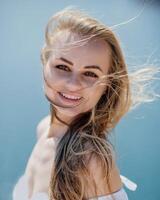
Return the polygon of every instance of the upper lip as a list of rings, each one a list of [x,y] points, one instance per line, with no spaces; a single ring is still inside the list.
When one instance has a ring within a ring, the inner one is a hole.
[[[79,97],[77,98],[82,98],[82,96],[75,94],[71,93],[73,94],[70,93],[62,92],[59,93],[61,93],[65,95],[65,94],[70,96]]]

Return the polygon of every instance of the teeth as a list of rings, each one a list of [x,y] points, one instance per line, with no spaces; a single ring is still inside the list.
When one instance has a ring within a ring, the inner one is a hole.
[[[61,93],[64,97],[71,99],[76,99],[76,100],[81,98],[82,97],[78,97],[72,96],[67,94]]]

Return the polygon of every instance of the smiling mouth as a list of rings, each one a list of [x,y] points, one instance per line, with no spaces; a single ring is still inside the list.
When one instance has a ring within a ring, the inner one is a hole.
[[[83,97],[76,96],[70,95],[64,93],[58,92],[58,93],[62,100],[68,103],[75,103],[80,102]]]

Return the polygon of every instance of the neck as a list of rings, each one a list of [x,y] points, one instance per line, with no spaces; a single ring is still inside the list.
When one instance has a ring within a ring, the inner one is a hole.
[[[69,127],[69,125],[70,121],[68,119],[68,121],[63,118],[62,120],[61,117],[58,115],[59,116],[55,115],[53,120],[51,124],[49,129],[48,138],[54,137],[53,138],[61,139],[66,132]]]

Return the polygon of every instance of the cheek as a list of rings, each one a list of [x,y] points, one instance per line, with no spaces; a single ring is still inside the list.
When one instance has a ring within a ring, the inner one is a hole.
[[[44,82],[44,87],[45,91],[53,93],[55,91],[61,91],[65,84],[66,84],[64,79],[55,79],[49,80],[51,79],[47,79],[43,80]],[[53,80],[55,81],[52,81]]]
[[[88,91],[88,100],[87,105],[91,107],[93,107],[97,104],[103,93],[105,88],[103,88],[99,86],[97,87],[93,90],[92,89],[89,93]]]
[[[47,82],[44,82],[43,89],[44,94],[45,94],[50,97],[53,95],[53,89],[49,87],[46,83]]]

